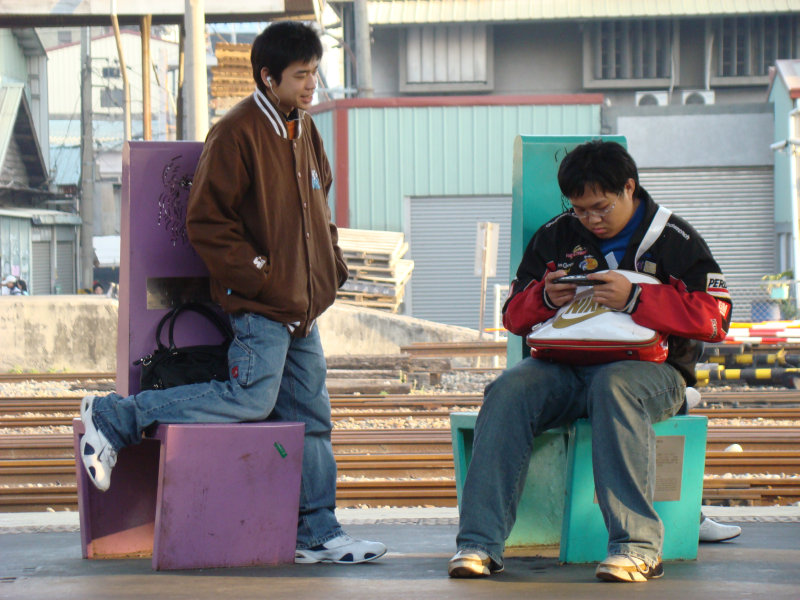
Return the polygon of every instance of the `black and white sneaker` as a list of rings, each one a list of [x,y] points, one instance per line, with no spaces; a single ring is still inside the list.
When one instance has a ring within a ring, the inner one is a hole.
[[[596,577],[605,581],[620,582],[645,582],[650,579],[654,579],[663,576],[663,563],[660,561],[653,566],[649,566],[642,560],[629,555],[621,554],[614,554],[607,557],[599,564],[596,570]]]
[[[117,453],[109,441],[96,427],[93,421],[93,404],[95,397],[87,394],[81,401],[80,411],[81,419],[84,425],[85,432],[80,442],[80,451],[83,464],[92,483],[101,491],[106,491],[110,486],[110,480],[111,472],[117,460]]]
[[[311,548],[296,548],[295,563],[302,564],[329,562],[340,564],[354,564],[368,562],[379,558],[385,554],[387,550],[386,546],[379,542],[356,539],[344,533],[322,544]]]

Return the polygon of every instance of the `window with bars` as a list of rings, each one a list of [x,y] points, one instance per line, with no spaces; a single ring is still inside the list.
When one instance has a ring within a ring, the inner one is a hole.
[[[493,88],[493,40],[491,27],[483,24],[457,24],[453,25],[427,25],[408,27],[402,42],[403,46],[400,53],[400,91],[412,93],[470,91],[487,91]]]
[[[769,67],[775,64],[775,60],[798,58],[800,54],[800,18],[796,15],[767,15],[747,17],[725,17],[717,20],[715,30],[715,47],[717,59],[717,77],[764,77],[768,75]]]
[[[592,62],[591,78],[596,81],[621,80],[650,80],[669,79],[672,73],[673,33],[673,22],[666,20],[626,20],[622,21],[602,21],[591,24],[589,48]]]

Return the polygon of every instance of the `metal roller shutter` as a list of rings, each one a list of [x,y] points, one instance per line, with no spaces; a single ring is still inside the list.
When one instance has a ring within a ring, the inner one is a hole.
[[[51,294],[51,266],[50,245],[50,241],[34,241],[32,244],[32,256],[30,293],[40,295]]]
[[[74,242],[70,241],[58,241],[56,251],[57,255],[56,257],[57,283],[60,289],[60,294],[73,294],[76,292],[75,287],[75,263]]]
[[[773,180],[773,170],[769,168],[729,168],[705,169],[644,170],[640,172],[641,183],[657,202],[669,208],[689,222],[705,239],[727,278],[734,302],[733,320],[748,322],[751,318],[751,302],[765,298],[766,294],[760,283],[763,275],[775,272],[775,250]]]
[[[492,322],[493,284],[507,285],[510,279],[508,270],[510,241],[511,197],[442,197],[436,198],[410,198],[410,215],[407,234],[409,246],[409,257],[416,261],[406,298],[411,314],[415,317],[442,323],[478,329],[481,281],[474,271],[477,223],[486,221],[499,223],[499,235],[497,276],[488,280],[484,327],[490,327]]]
[[[701,169],[641,170],[640,181],[657,202],[669,208],[692,224],[705,239],[727,277],[734,301],[734,321],[750,321],[752,301],[765,299],[766,294],[761,284],[761,276],[775,271],[773,200],[773,172],[771,168],[721,168]],[[506,270],[509,261],[511,197],[411,198],[408,238],[411,258],[416,262],[407,299],[413,316],[438,322],[478,328],[480,279],[473,275],[476,221],[500,222],[498,276],[489,280],[485,326],[490,324],[493,284],[507,285],[511,277]]]

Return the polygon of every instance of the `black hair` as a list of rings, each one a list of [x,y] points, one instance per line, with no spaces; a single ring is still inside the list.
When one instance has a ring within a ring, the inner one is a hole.
[[[280,84],[283,70],[293,62],[299,61],[306,63],[322,58],[323,50],[319,36],[313,27],[298,21],[278,21],[269,25],[254,39],[251,50],[251,62],[254,80],[259,90],[266,94],[266,87],[261,77],[261,71],[265,66],[276,84]]]
[[[587,186],[597,188],[598,192],[621,194],[628,180],[633,179],[635,183],[634,198],[640,198],[643,191],[639,184],[638,170],[634,160],[621,144],[615,142],[595,139],[578,146],[568,153],[561,162],[558,172],[558,183],[562,194],[565,199],[578,198],[582,197]]]

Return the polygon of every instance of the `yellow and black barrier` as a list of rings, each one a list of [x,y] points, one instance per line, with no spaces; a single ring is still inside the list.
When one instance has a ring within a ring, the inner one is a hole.
[[[701,362],[723,365],[726,367],[736,367],[740,368],[755,367],[800,367],[800,354],[789,354],[783,351],[765,354],[755,353],[744,353],[704,356]]]
[[[795,379],[800,377],[800,368],[795,367],[781,368],[727,368],[721,365],[708,365],[697,368],[695,372],[699,385],[705,385],[712,381],[742,381],[750,383],[782,385],[788,387],[795,387]]]

